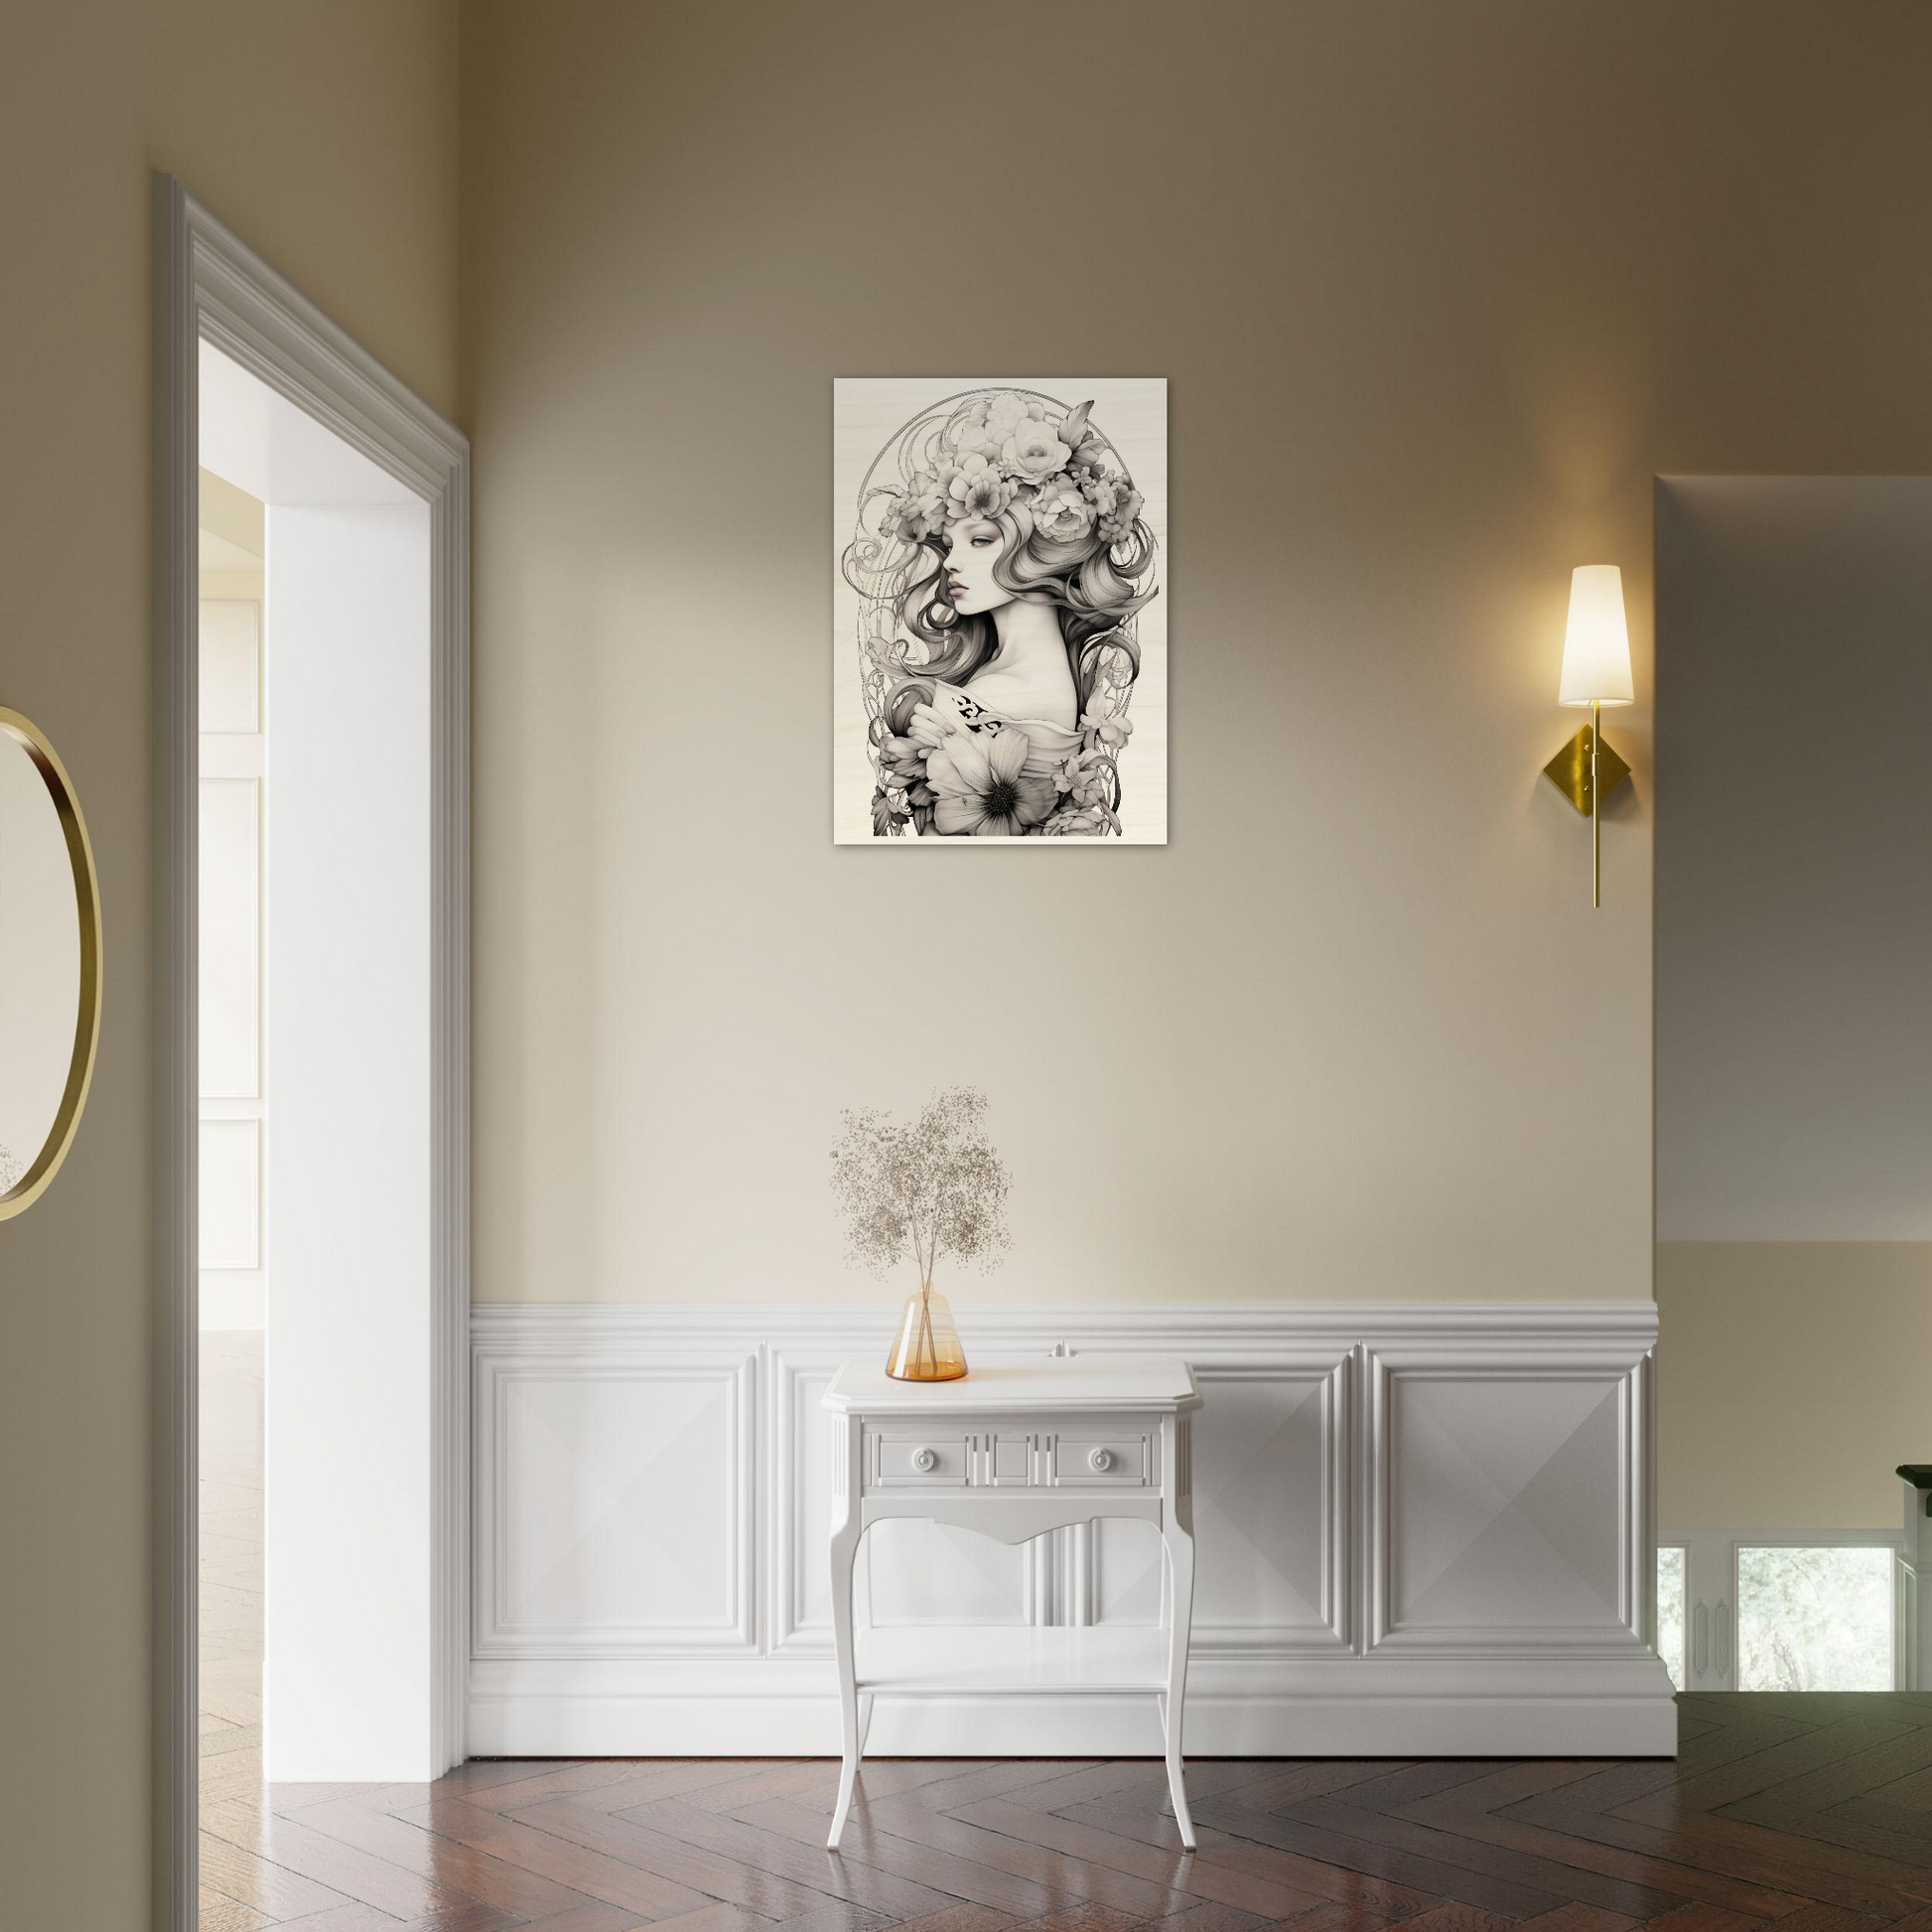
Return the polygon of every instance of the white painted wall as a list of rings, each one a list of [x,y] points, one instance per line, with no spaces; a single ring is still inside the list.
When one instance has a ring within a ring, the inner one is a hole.
[[[271,506],[268,518],[268,622],[277,642],[268,680],[271,758],[269,832],[270,1057],[278,1101],[269,1169],[265,1768],[271,1780],[416,1779],[436,1774],[430,1759],[430,1060],[429,519],[426,505]]]
[[[265,753],[262,707],[263,505],[204,472],[199,651],[200,688],[199,876],[199,1326],[206,1331],[264,1327],[262,1155],[268,1124],[262,1028],[265,968],[262,892]],[[249,549],[209,526],[230,510]]]
[[[270,1779],[311,1781],[416,1780],[436,1775],[431,1721],[430,517],[426,503],[205,344],[201,400],[204,467],[266,503],[266,1063],[277,1107],[265,1158],[266,1587],[264,1753]]]

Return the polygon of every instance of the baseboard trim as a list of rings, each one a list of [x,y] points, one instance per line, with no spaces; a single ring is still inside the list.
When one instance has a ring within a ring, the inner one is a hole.
[[[1657,1661],[1646,1654],[1625,1659],[1531,1663],[1441,1660],[1363,1670],[1358,1661],[1195,1659],[1186,1702],[1186,1748],[1195,1756],[1667,1756],[1676,1753],[1676,1708]],[[468,1719],[477,1755],[691,1756],[837,1755],[841,1733],[830,1663],[764,1660],[687,1664],[480,1664]],[[1151,1699],[1030,1696],[880,1700],[870,1745],[877,1756],[1159,1755],[1161,1734]]]
[[[1184,1748],[1193,1757],[1670,1757],[1677,1749],[1677,1709],[1672,1698],[1493,1697],[1253,1699],[1189,1694]],[[470,1705],[471,1746],[475,1755],[520,1757],[837,1756],[840,1724],[833,1699],[567,1698],[526,1694]],[[868,1753],[883,1757],[1158,1756],[1163,1746],[1151,1701],[1030,1698],[923,1700],[897,1708],[883,1703],[875,1717]]]

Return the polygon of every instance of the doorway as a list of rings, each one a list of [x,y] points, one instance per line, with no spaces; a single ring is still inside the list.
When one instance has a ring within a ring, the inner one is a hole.
[[[158,1924],[187,1929],[198,1915],[199,1733],[206,1722],[221,1764],[208,1808],[263,1806],[263,1779],[427,1780],[460,1761],[467,1668],[468,987],[467,445],[168,178],[156,178],[158,896],[157,1451]]]
[[[1657,482],[1656,1289],[1660,1321],[1659,1647],[1680,1690],[1862,1693],[1923,1690],[1930,1679],[1915,1558],[1924,1498],[1903,1471],[1932,1457],[1922,1384],[1932,1327],[1932,1018],[1924,992],[1932,908],[1922,886],[1932,818],[1912,732],[1932,698],[1932,479],[1917,477],[1666,477]]]

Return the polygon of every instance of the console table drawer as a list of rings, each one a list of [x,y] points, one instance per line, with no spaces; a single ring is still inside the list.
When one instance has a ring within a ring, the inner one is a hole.
[[[865,1481],[868,1488],[959,1488],[968,1486],[973,1440],[969,1435],[897,1428],[866,1430],[864,1456]]]
[[[1068,1432],[1055,1435],[1049,1461],[1050,1479],[1055,1486],[1093,1486],[1116,1487],[1158,1486],[1160,1480],[1154,1442],[1149,1436],[1094,1432]]]

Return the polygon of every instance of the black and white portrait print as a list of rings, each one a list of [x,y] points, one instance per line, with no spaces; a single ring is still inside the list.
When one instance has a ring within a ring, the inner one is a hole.
[[[835,384],[835,841],[1044,838],[1165,844],[1167,834],[1166,380],[958,381],[845,378]]]

